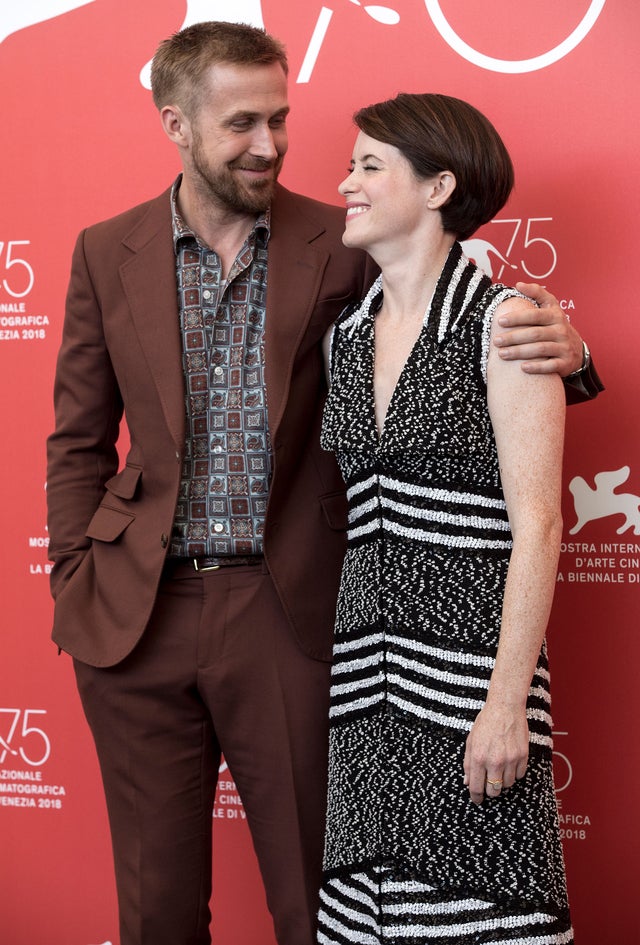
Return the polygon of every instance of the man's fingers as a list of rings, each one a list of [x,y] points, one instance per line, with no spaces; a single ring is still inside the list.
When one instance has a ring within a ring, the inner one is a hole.
[[[537,283],[528,283],[518,282],[515,287],[518,291],[537,302],[541,306],[555,305],[557,301],[556,297]]]
[[[504,343],[498,347],[499,356],[504,360],[537,360],[541,358],[551,358],[566,354],[564,345],[554,341],[533,341],[521,344],[512,344]]]
[[[547,358],[540,360],[536,360],[522,361],[521,368],[525,373],[534,375],[560,374],[561,377],[567,374],[565,361],[557,358]]]
[[[514,328],[524,326],[546,326],[555,324],[558,320],[555,308],[551,307],[543,307],[541,308],[521,308],[510,311],[508,309],[500,314],[497,319],[498,324],[504,328]]]

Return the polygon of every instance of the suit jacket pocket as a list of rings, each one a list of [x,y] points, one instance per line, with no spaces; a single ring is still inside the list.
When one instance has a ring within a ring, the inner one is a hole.
[[[142,468],[138,466],[126,465],[123,469],[105,483],[105,488],[112,494],[127,500],[133,499],[142,473]]]
[[[332,530],[345,531],[347,527],[347,516],[348,510],[346,494],[343,492],[337,492],[324,495],[319,498],[325,517],[329,526]]]
[[[122,534],[131,523],[135,517],[134,515],[111,507],[102,505],[97,509],[86,530],[86,537],[105,542],[113,542]]]

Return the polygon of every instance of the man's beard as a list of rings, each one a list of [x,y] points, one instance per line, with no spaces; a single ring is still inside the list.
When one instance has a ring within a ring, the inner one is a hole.
[[[270,206],[275,188],[275,184],[283,163],[283,156],[279,156],[274,162],[257,157],[244,156],[229,163],[214,171],[207,165],[203,158],[200,139],[196,138],[193,143],[192,156],[193,167],[207,196],[215,202],[235,212],[255,214],[263,212]],[[232,172],[238,168],[257,170],[274,169],[274,177],[245,183],[238,181]]]

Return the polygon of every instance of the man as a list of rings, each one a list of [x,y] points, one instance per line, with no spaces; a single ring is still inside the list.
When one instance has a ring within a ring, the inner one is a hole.
[[[290,193],[276,183],[287,147],[287,63],[281,44],[250,26],[201,22],[161,44],[152,66],[152,88],[165,132],[181,154],[182,176],[162,196],[81,233],[75,250],[55,386],[56,430],[49,440],[48,498],[55,642],[73,657],[82,702],[97,745],[114,846],[122,945],[204,945],[210,941],[211,815],[220,756],[223,752],[244,803],[280,945],[312,944],[322,855],[331,630],[344,538],[346,500],[334,460],[318,446],[324,392],[320,339],[349,298],[361,296],[375,274],[364,255],[342,247],[343,212]],[[543,328],[518,328],[512,341],[522,342],[532,370],[572,371],[582,363],[581,341],[544,292]],[[123,409],[131,439],[125,466],[119,473],[116,445]]]

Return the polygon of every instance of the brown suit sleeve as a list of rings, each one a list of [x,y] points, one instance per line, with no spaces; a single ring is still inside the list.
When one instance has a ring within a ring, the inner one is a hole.
[[[58,356],[54,388],[55,430],[47,442],[47,485],[49,553],[54,565],[51,575],[51,588],[54,598],[79,565],[91,543],[85,534],[87,526],[104,494],[104,482],[117,471],[118,459],[116,444],[123,410],[122,401],[104,337],[101,312],[94,290],[85,250],[87,231],[82,231],[74,249],[61,346]]]
[[[576,375],[564,379],[566,401],[568,405],[580,403],[595,399],[605,388],[598,374],[592,360],[585,369]]]

